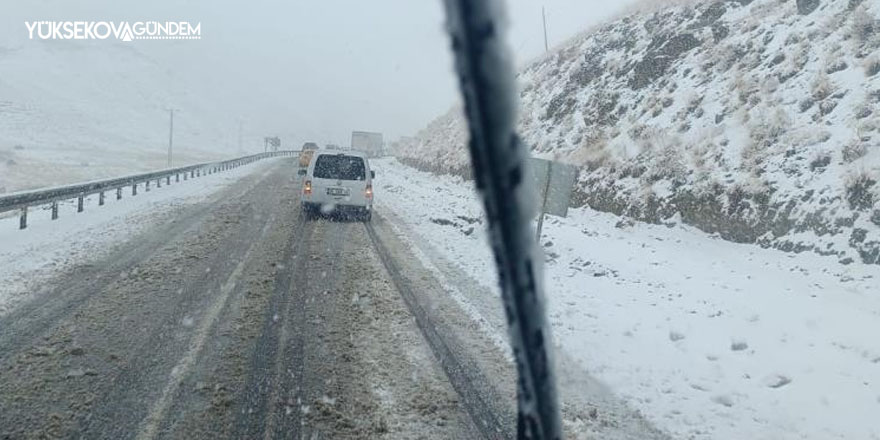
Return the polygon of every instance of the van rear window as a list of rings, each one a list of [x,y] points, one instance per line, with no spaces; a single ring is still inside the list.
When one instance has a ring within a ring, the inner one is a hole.
[[[321,155],[317,158],[313,174],[315,178],[346,180],[365,180],[366,174],[364,160],[360,157],[343,155]]]

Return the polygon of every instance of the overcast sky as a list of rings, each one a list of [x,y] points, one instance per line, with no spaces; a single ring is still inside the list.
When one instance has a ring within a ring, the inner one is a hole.
[[[297,142],[312,138],[319,142],[347,143],[350,130],[382,131],[389,138],[412,134],[454,104],[457,96],[440,0],[252,0],[245,2],[230,0],[160,0],[133,2],[109,0],[2,0],[0,7],[0,46],[27,44],[24,20],[185,20],[201,23],[202,41],[137,41],[130,44],[167,66],[197,93],[204,93],[230,104],[230,119],[243,119],[250,133],[278,133]],[[508,39],[520,65],[544,52],[541,9],[545,5],[551,46],[616,15],[638,0],[509,0],[511,31]]]

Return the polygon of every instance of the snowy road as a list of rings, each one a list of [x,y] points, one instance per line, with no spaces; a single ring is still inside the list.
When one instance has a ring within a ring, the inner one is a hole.
[[[302,220],[298,200],[299,185],[290,160],[276,160],[151,192],[52,221],[38,214],[27,231],[16,231],[14,218],[0,220],[0,438],[506,438],[515,427],[515,379],[479,204],[467,182],[421,173],[390,160],[377,160],[377,211],[372,223]],[[573,210],[568,219],[548,218],[544,231],[550,321],[553,326],[565,431],[568,438],[639,439],[773,439],[876,438],[879,426],[871,416],[879,403],[877,325],[877,267],[859,265],[841,266],[814,255],[795,255],[726,242],[678,225],[645,225],[586,210]]]
[[[43,265],[32,269],[40,274],[39,290],[21,280],[14,301],[0,318],[0,438],[478,438],[480,433],[395,287],[401,282],[434,285],[426,271],[407,265],[407,279],[392,279],[380,259],[365,227],[362,223],[301,220],[297,184],[290,160],[277,160],[242,174],[222,188],[193,202],[150,209],[174,213],[174,217],[120,233],[117,243],[97,257],[82,255],[58,265],[55,273]],[[465,361],[467,378],[512,377],[502,352],[494,348],[479,360],[496,370],[483,372],[467,360],[474,358],[472,341],[455,332],[469,324],[432,308],[432,318],[448,336],[448,345]],[[379,221],[374,232],[392,249],[401,246]],[[470,387],[494,397],[500,394],[489,381]],[[4,244],[1,255],[14,260],[15,253]],[[134,210],[116,220],[128,221],[139,216]],[[509,412],[512,407],[499,404],[498,413]],[[21,278],[29,274],[21,265]]]

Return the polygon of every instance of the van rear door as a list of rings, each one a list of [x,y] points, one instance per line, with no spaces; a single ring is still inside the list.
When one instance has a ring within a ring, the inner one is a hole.
[[[320,198],[324,203],[332,203],[340,205],[348,205],[363,206],[367,204],[365,193],[367,185],[367,166],[363,157],[340,154],[320,154],[315,161],[312,177],[312,183],[314,194]]]

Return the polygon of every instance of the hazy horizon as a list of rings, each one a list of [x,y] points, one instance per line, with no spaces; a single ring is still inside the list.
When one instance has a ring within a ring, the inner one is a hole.
[[[0,5],[0,48],[28,50],[29,46],[42,43],[57,48],[119,44],[143,53],[180,81],[182,87],[167,92],[172,96],[182,93],[200,96],[222,108],[224,126],[236,126],[241,122],[245,137],[251,142],[265,135],[280,135],[288,145],[310,140],[322,143],[347,144],[350,130],[381,131],[389,139],[413,134],[453,106],[457,98],[447,38],[443,29],[442,2],[392,0],[370,3],[345,0],[285,2],[262,0],[243,6],[228,0],[209,2],[178,2],[162,1],[134,5],[105,0],[70,2],[47,0],[39,2]],[[557,44],[637,3],[633,0],[611,4],[597,1],[548,0],[543,3],[517,0],[507,3],[511,22],[509,41],[519,65],[545,52],[540,8],[546,6],[549,44]],[[128,43],[105,41],[29,41],[24,20],[127,20],[188,21],[201,24],[201,41],[136,41]],[[181,123],[187,121],[187,109],[172,101],[166,106],[179,108]]]

